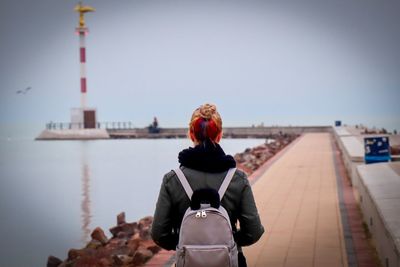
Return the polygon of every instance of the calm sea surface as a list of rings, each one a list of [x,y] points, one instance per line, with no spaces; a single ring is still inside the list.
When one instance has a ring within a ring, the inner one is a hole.
[[[163,175],[178,166],[177,157],[179,151],[192,145],[188,140],[180,139],[156,140],[114,140],[92,141],[35,141],[28,139],[12,139],[7,137],[0,140],[0,236],[2,240],[0,250],[0,266],[9,267],[28,267],[45,266],[49,254],[65,259],[69,248],[80,248],[89,238],[91,230],[98,226],[102,227],[110,237],[108,229],[116,224],[116,215],[122,211],[126,212],[127,221],[135,221],[147,215],[152,215]],[[227,139],[220,142],[227,154],[233,154],[263,143],[263,139]]]

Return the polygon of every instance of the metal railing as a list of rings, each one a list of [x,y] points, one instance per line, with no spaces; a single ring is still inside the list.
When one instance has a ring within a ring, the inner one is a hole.
[[[46,129],[50,130],[54,130],[75,129],[83,129],[88,128],[90,127],[85,127],[85,123],[76,123],[56,122],[49,122],[47,123],[46,124]],[[99,129],[134,129],[135,125],[131,122],[97,122],[94,128]]]

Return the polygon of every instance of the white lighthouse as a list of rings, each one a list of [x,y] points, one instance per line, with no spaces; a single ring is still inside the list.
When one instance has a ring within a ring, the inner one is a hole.
[[[85,40],[88,33],[88,29],[85,24],[84,14],[88,12],[93,12],[96,10],[94,8],[89,6],[84,6],[81,2],[75,7],[75,11],[79,13],[79,26],[76,28],[76,32],[79,36],[79,47],[80,69],[80,91],[81,99],[80,108],[71,108],[71,119],[72,127],[76,129],[81,128],[87,129],[90,128],[96,128],[97,122],[96,109],[92,108],[88,108],[87,103],[87,97],[88,89],[87,85],[86,66],[86,47]]]

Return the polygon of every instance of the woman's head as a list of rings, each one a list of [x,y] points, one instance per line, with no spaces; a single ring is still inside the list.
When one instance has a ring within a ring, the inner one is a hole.
[[[192,141],[196,143],[201,143],[208,139],[213,142],[218,143],[222,136],[222,121],[220,116],[215,105],[211,104],[204,104],[198,108],[193,112],[191,120],[189,124],[189,135]]]

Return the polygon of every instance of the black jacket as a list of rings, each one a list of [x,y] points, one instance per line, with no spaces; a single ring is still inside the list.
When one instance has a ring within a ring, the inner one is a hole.
[[[178,234],[181,222],[186,210],[190,205],[190,201],[174,171],[171,171],[164,176],[161,187],[155,211],[151,234],[154,241],[160,246],[168,250],[174,250],[178,242]],[[228,212],[234,232],[235,241],[240,246],[245,246],[253,244],[260,238],[265,230],[261,224],[250,185],[244,172],[237,170],[234,175],[221,202],[221,204]],[[197,147],[182,151],[179,158],[181,163],[181,168],[193,190],[205,188],[210,188],[218,190],[229,168],[236,167],[232,157],[225,154],[217,143],[215,147]],[[240,229],[236,228],[237,221],[240,221]],[[193,168],[184,167],[189,165]],[[202,164],[198,164],[200,160]]]

